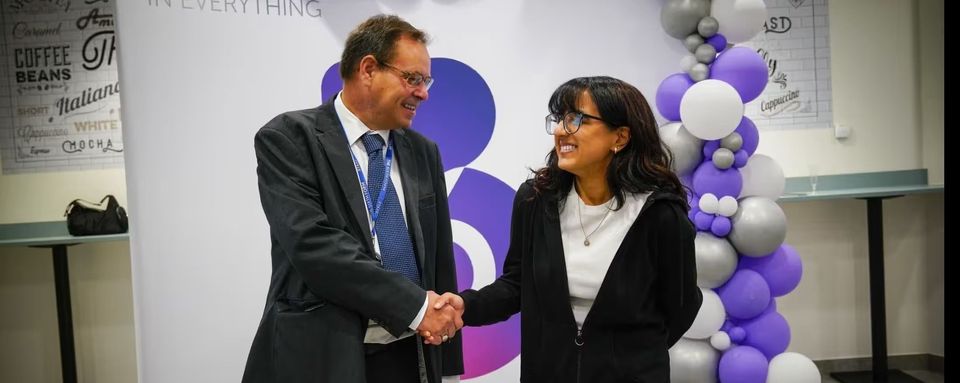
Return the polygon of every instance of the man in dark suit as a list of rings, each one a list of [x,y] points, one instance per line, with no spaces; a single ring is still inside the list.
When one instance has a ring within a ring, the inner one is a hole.
[[[440,383],[442,377],[463,374],[461,342],[456,332],[462,326],[461,312],[450,307],[434,308],[439,293],[457,291],[452,239],[443,169],[436,144],[409,128],[418,106],[427,99],[432,81],[425,34],[396,16],[378,15],[366,20],[348,36],[339,69],[345,85],[341,93],[317,108],[281,114],[265,125],[254,137],[261,203],[269,223],[272,246],[272,275],[265,310],[246,364],[243,382],[333,382],[337,383],[416,382]]]

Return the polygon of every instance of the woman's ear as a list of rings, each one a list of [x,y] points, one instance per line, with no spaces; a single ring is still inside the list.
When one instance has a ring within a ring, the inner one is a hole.
[[[618,151],[622,149],[627,146],[631,138],[631,136],[629,128],[625,126],[622,126],[617,129],[617,135],[616,146],[619,148]]]

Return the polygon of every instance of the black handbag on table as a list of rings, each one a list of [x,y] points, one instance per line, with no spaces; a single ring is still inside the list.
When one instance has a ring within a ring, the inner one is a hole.
[[[80,199],[76,199],[68,204],[65,212],[69,234],[76,236],[97,235],[127,233],[128,229],[128,220],[125,209],[121,207],[115,197],[107,194],[98,204]]]

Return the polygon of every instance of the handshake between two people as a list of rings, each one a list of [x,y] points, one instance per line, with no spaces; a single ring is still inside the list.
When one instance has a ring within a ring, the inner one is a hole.
[[[417,329],[418,333],[423,339],[425,344],[439,345],[447,341],[455,336],[456,332],[460,330],[463,326],[462,316],[465,310],[463,299],[459,296],[450,292],[439,295],[433,291],[428,291],[428,305],[423,319]]]

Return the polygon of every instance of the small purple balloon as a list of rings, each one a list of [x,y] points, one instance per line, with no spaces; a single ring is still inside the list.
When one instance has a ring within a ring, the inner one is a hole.
[[[661,82],[657,90],[656,97],[656,105],[659,112],[666,120],[675,121],[680,121],[680,103],[685,93],[695,82],[685,73],[677,73],[669,76]]]
[[[713,220],[710,227],[710,231],[717,237],[725,237],[730,233],[732,226],[730,219],[727,217],[717,215]]]
[[[748,151],[741,149],[734,153],[734,167],[738,169],[743,167],[747,164],[749,157]]]
[[[797,287],[802,277],[802,261],[796,250],[791,246],[783,243],[775,252],[767,256],[759,257],[741,257],[740,263],[740,267],[753,270],[759,273],[767,281],[772,295],[776,297],[779,297],[787,294]]]
[[[699,165],[693,173],[693,184],[695,192],[700,195],[711,193],[715,195],[719,198],[726,196],[738,197],[741,191],[743,183],[742,177],[738,169],[734,168],[724,169],[719,169],[710,161],[705,161]]]
[[[738,46],[727,50],[718,56],[710,68],[710,78],[725,81],[736,89],[744,103],[754,100],[761,94],[767,84],[768,76],[768,70],[766,62],[753,48]]]
[[[712,158],[715,151],[720,148],[721,144],[721,140],[713,140],[711,141],[707,141],[704,145],[703,150],[704,158],[708,159]]]
[[[709,231],[712,223],[714,219],[715,215],[699,211],[698,210],[694,218],[694,223],[699,231]]]
[[[746,335],[746,330],[741,327],[733,325],[728,332],[728,334],[731,338],[731,342],[740,343],[745,339]]]
[[[761,351],[749,346],[737,346],[726,351],[721,357],[718,368],[718,375],[720,383],[765,383],[768,371],[768,360]]]
[[[706,42],[714,47],[718,53],[722,52],[727,46],[727,41],[725,37],[721,34],[718,33],[713,36],[707,39]]]
[[[744,320],[753,318],[764,311],[770,303],[771,298],[770,289],[763,277],[755,271],[748,269],[742,269],[735,272],[731,278],[723,285],[716,290],[729,316],[737,319]]]
[[[726,319],[720,329],[722,331],[729,333],[731,328],[734,326],[732,322],[728,319],[727,321]]]
[[[786,319],[780,314],[774,311],[741,323],[740,326],[746,331],[746,336],[742,343],[753,347],[761,351],[768,360],[785,351],[789,345],[791,338],[790,328]]]
[[[701,212],[697,203],[690,203],[690,209],[688,212],[688,218],[689,218],[691,222],[695,222],[696,218],[696,215]]]
[[[757,148],[759,143],[759,132],[754,122],[747,117],[744,116],[735,131],[740,134],[743,142],[741,149],[746,151],[749,155],[753,155]]]

